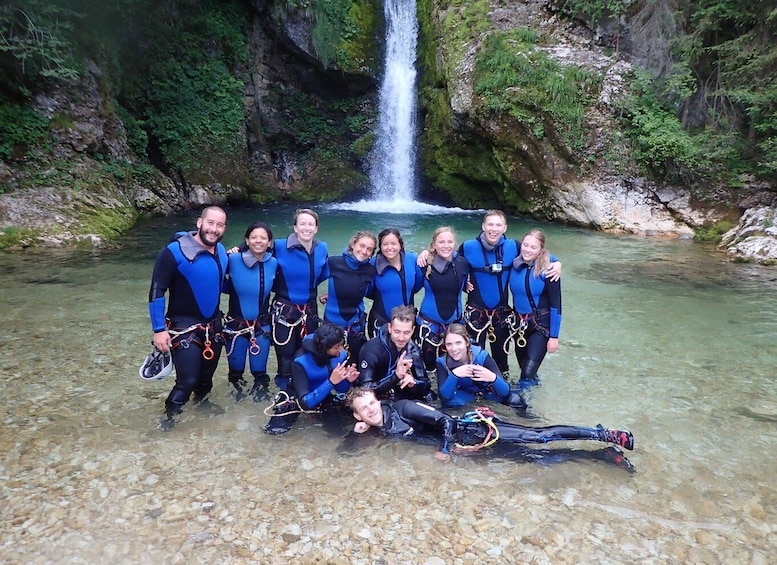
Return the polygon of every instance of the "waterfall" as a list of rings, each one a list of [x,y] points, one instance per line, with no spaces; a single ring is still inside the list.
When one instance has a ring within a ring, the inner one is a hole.
[[[384,12],[386,24],[386,41],[384,73],[379,92],[379,113],[377,139],[371,157],[370,180],[373,199],[393,201],[400,200],[413,201],[415,194],[416,173],[415,169],[416,151],[415,145],[416,129],[416,74],[415,65],[418,27],[415,0],[384,0]]]

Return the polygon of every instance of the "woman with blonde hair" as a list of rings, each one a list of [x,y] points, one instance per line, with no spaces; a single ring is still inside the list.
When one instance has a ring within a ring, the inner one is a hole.
[[[448,226],[441,226],[436,229],[432,236],[430,244],[427,250],[429,254],[424,274],[424,296],[419,309],[418,328],[425,368],[429,372],[434,371],[445,331],[451,323],[460,322],[463,314],[462,293],[467,279],[468,267],[467,260],[456,252],[455,232]]]
[[[562,316],[560,279],[555,281],[547,276],[547,269],[551,262],[549,254],[545,247],[546,236],[540,229],[532,229],[525,234],[521,242],[520,255],[513,261],[509,281],[513,302],[513,313],[511,323],[511,333],[516,343],[516,356],[521,369],[520,381],[523,385],[536,383],[538,377],[537,373],[546,353],[555,353],[557,349]]]

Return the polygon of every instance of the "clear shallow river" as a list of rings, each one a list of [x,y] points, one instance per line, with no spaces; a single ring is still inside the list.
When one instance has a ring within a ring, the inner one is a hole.
[[[142,383],[136,367],[149,350],[148,287],[155,254],[175,230],[193,227],[194,218],[144,221],[123,239],[120,248],[100,251],[36,251],[0,256],[1,411],[0,480],[4,504],[0,508],[0,563],[471,563],[772,563],[777,552],[777,381],[775,377],[777,325],[777,270],[726,263],[711,249],[688,242],[612,236],[547,225],[549,249],[563,260],[564,315],[560,350],[542,364],[541,385],[528,392],[533,422],[594,424],[631,429],[637,448],[628,456],[639,472],[631,475],[615,466],[581,457],[551,464],[492,457],[458,457],[447,465],[432,459],[433,445],[388,440],[346,455],[337,450],[342,437],[326,432],[313,417],[301,419],[293,431],[279,438],[264,435],[264,405],[232,401],[226,379],[226,362],[219,368],[212,397],[227,413],[210,419],[187,406],[183,422],[167,435],[154,429],[172,382]],[[454,224],[462,240],[478,233],[481,213],[380,214],[318,208],[323,218],[319,236],[329,243],[330,253],[339,253],[356,228],[399,227],[410,250],[421,250],[438,224]],[[248,222],[267,220],[280,238],[287,236],[293,207],[229,211],[226,244],[238,243]],[[512,218],[508,234],[519,238],[532,224]],[[578,447],[587,451],[601,447],[591,442]]]

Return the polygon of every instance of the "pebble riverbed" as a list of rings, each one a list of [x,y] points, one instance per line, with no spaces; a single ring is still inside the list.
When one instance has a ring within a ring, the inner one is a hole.
[[[637,435],[637,450],[629,456],[638,469],[636,475],[599,461],[570,461],[556,464],[524,463],[486,457],[457,457],[447,464],[432,459],[434,446],[400,441],[379,442],[355,454],[337,451],[341,439],[325,432],[313,416],[302,418],[296,428],[284,436],[268,436],[261,430],[268,417],[249,399],[235,404],[223,379],[218,381],[212,397],[226,412],[213,418],[188,406],[181,422],[169,433],[158,432],[154,425],[171,382],[145,383],[129,379],[120,397],[108,398],[97,388],[60,378],[55,384],[6,381],[1,393],[5,412],[1,446],[3,455],[1,563],[332,563],[337,564],[564,563],[772,563],[777,540],[777,497],[773,486],[741,494],[712,468],[696,468],[690,484],[674,474],[674,466],[645,455],[659,438],[648,432]]]
[[[711,283],[724,272],[718,262],[682,259],[644,261],[660,243],[573,234],[563,249],[570,258],[563,351],[544,362],[542,384],[529,393],[529,403],[539,425],[562,423],[630,428],[637,448],[627,455],[638,470],[634,475],[607,463],[583,458],[548,464],[488,456],[458,457],[446,464],[433,459],[434,444],[384,440],[344,454],[340,448],[344,436],[324,429],[314,417],[301,418],[297,427],[283,437],[264,434],[264,404],[235,403],[228,390],[225,362],[218,369],[212,398],[226,413],[211,418],[187,405],[181,423],[166,434],[155,429],[173,380],[150,384],[139,380],[136,369],[149,350],[147,291],[153,253],[130,262],[129,253],[1,256],[0,351],[0,564],[272,564],[279,563],[392,564],[524,563],[547,564],[772,564],[777,553],[777,382],[774,377],[775,282],[739,267],[719,285]],[[603,445],[587,441],[580,449],[597,450]],[[159,244],[140,241],[138,248],[157,249]],[[739,284],[744,275],[755,277],[753,285]],[[687,283],[672,276],[692,271]],[[654,278],[645,270],[665,265]],[[574,265],[577,257],[593,266]]]

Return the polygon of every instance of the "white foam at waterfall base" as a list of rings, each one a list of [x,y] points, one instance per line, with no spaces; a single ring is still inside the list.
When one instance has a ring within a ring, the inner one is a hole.
[[[483,212],[479,209],[473,210],[469,210],[457,207],[447,207],[408,199],[398,198],[393,199],[373,200],[362,200],[354,202],[330,203],[326,208],[334,210],[345,210],[369,213],[388,214],[436,215],[445,214],[457,214],[477,212]]]

